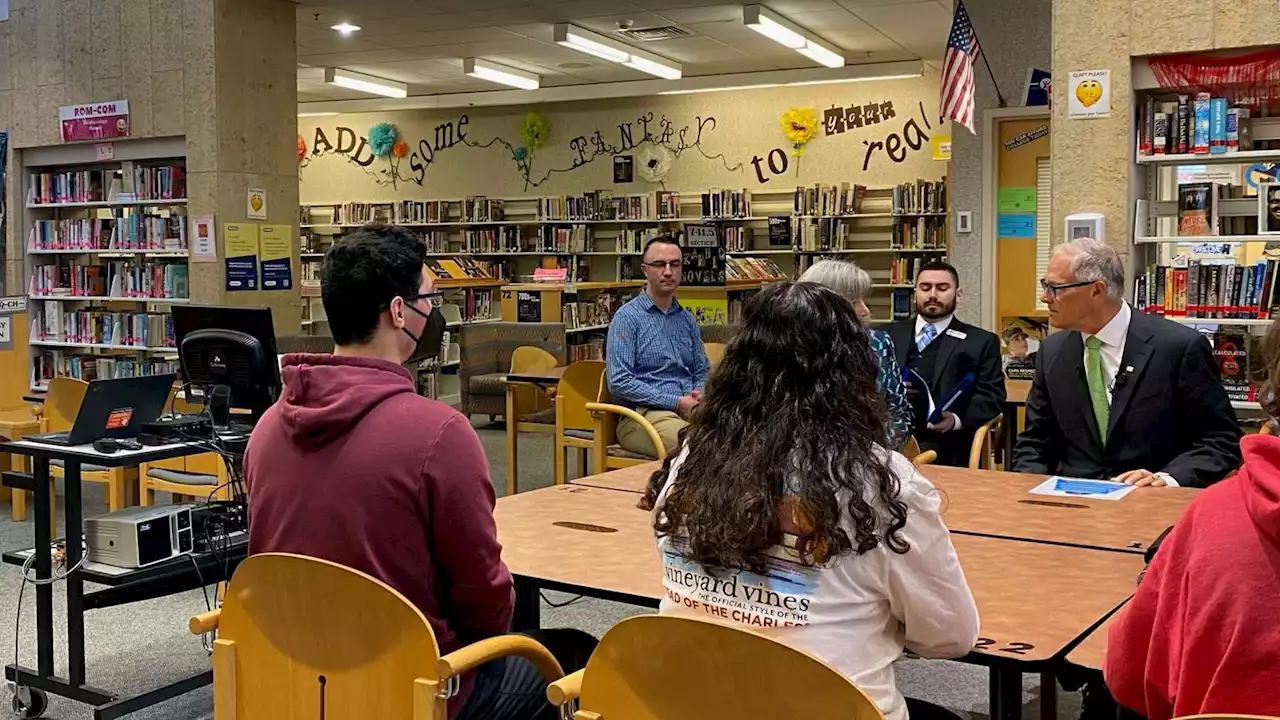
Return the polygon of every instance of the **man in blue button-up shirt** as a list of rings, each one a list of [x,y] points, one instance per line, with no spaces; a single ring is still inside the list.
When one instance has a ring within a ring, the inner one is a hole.
[[[678,444],[678,432],[685,427],[706,383],[709,367],[699,330],[692,315],[680,305],[675,296],[681,280],[682,251],[676,241],[668,236],[660,236],[647,243],[642,261],[646,290],[619,309],[609,327],[606,353],[608,386],[616,403],[633,408],[656,428],[668,453],[673,452]],[[617,427],[618,442],[623,448],[636,453],[657,456],[650,439],[638,424],[623,417]]]

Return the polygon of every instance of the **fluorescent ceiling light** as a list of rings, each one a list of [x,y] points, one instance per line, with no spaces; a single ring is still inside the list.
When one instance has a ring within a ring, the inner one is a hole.
[[[329,84],[345,88],[382,96],[394,98],[404,98],[408,96],[406,84],[374,76],[358,73],[340,68],[325,68],[325,81]]]
[[[362,27],[344,22],[330,27],[345,37],[361,30]]]
[[[658,93],[660,95],[676,95],[700,93],[721,92],[727,91],[783,87],[782,83],[768,83],[761,84],[730,86],[700,88],[666,91]]]
[[[557,43],[565,47],[616,63],[665,79],[680,79],[682,75],[682,64],[666,58],[634,48],[605,36],[568,23],[557,23],[554,28],[554,38]]]
[[[469,76],[526,90],[537,90],[540,86],[540,79],[537,75],[478,58],[464,58],[464,73]]]
[[[745,84],[729,86],[721,86],[662,91],[656,94],[663,95],[675,95],[769,88],[835,84],[900,79],[918,78],[922,74],[918,73],[898,73],[811,80],[804,80],[776,83],[754,84]],[[859,66],[850,66],[847,71]]]
[[[335,116],[340,113],[334,112],[306,112],[304,113],[298,113],[297,117],[312,117],[331,116]]]
[[[812,33],[789,21],[761,5],[746,5],[743,9],[744,24],[751,29],[827,67],[842,67],[846,63],[843,55]]]

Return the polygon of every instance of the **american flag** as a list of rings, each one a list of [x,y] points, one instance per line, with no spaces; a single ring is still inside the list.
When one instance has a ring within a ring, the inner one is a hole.
[[[974,81],[973,64],[977,60],[980,50],[974,30],[962,1],[957,0],[954,19],[945,55],[942,75],[940,108],[942,120],[952,119],[962,124],[973,134],[974,98]]]

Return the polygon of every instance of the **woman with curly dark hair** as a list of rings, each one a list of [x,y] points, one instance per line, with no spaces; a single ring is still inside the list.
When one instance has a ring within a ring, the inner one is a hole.
[[[969,652],[978,636],[977,610],[941,517],[937,492],[902,456],[884,449],[885,409],[877,391],[877,362],[847,299],[814,283],[786,283],[764,289],[747,305],[744,323],[712,377],[679,454],[666,468],[652,518],[665,568],[662,613],[683,614],[749,628],[816,655],[846,675],[875,701],[888,720],[930,715],[896,690],[892,666],[905,647],[925,657],[955,657]]]
[[[1280,715],[1280,627],[1273,604],[1280,595],[1280,439],[1273,434],[1276,418],[1280,418],[1280,322],[1273,324],[1263,349],[1264,368],[1259,399],[1264,411],[1272,418],[1270,432],[1248,435],[1239,442],[1244,462],[1237,473],[1199,492],[1161,542],[1142,577],[1134,598],[1120,611],[1109,632],[1104,671],[1106,683],[1117,702],[1153,720],[1204,714]]]

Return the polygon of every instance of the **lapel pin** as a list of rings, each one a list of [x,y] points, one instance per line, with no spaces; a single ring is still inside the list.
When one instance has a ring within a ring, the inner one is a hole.
[[[1134,370],[1133,366],[1126,366],[1126,372],[1133,372]]]

